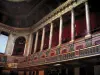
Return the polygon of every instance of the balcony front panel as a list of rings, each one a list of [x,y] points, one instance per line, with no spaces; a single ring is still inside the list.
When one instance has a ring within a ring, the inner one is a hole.
[[[87,39],[84,38],[86,37],[78,39],[73,43],[75,44],[70,44],[69,42],[61,45],[62,46],[57,46],[53,48],[52,48],[49,50],[42,51],[34,54],[26,58],[25,61],[21,62],[18,64],[18,68],[28,67],[32,66],[36,66],[50,64],[60,62],[64,62],[77,59],[86,58],[100,55],[100,35],[99,31],[98,33],[91,35],[93,36]]]

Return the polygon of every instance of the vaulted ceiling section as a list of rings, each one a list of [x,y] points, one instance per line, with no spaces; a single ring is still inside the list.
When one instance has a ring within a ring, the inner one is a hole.
[[[15,27],[24,28],[29,27],[33,25],[43,18],[45,16],[56,8],[61,4],[67,0],[0,0],[0,22],[10,26]]]

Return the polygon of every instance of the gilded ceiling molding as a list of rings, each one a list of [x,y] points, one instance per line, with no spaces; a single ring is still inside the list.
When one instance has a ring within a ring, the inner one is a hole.
[[[53,21],[58,18],[62,15],[63,15],[69,11],[72,11],[70,10],[81,4],[87,1],[88,0],[79,0],[76,2],[72,0],[69,0],[67,1],[58,7],[53,11],[46,16],[34,25],[32,27],[32,32],[35,32],[41,28],[42,28],[46,25],[47,25]]]
[[[31,30],[29,29],[31,28],[18,28],[9,26],[2,23],[0,23],[0,31],[4,31],[9,33],[18,34],[24,34],[22,33],[26,34],[29,34]]]

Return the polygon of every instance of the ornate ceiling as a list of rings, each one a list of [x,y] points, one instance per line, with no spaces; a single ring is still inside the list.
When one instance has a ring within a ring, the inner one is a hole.
[[[35,24],[45,16],[61,4],[67,0],[0,0],[0,22],[13,27],[24,28],[29,27]]]

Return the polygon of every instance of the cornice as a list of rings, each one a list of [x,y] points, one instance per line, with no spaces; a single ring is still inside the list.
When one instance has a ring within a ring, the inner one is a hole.
[[[62,15],[70,11],[72,11],[70,10],[81,4],[87,1],[88,0],[77,0],[77,2],[76,2],[73,0],[69,0],[67,1],[58,7],[53,11],[46,16],[38,22],[31,27],[32,28],[32,32],[36,32],[38,30],[41,28],[42,28],[46,25],[47,25],[53,21],[58,18]],[[34,30],[35,31],[33,31],[33,30]]]
[[[30,27],[28,28],[20,28],[12,27],[2,23],[0,23],[0,31],[4,31],[9,33],[18,34],[24,34],[22,33],[27,34],[31,32]]]
[[[76,2],[73,0],[69,0],[67,1],[58,7],[53,11],[46,16],[38,22],[32,26],[28,28],[20,28],[12,27],[2,23],[0,23],[0,29],[1,31],[5,31],[9,33],[20,34],[20,35],[24,33],[25,34],[29,34],[35,32],[41,28],[42,28],[50,23],[61,16],[62,15],[63,15],[68,12],[70,11],[77,6],[89,0],[77,0],[77,2]]]

